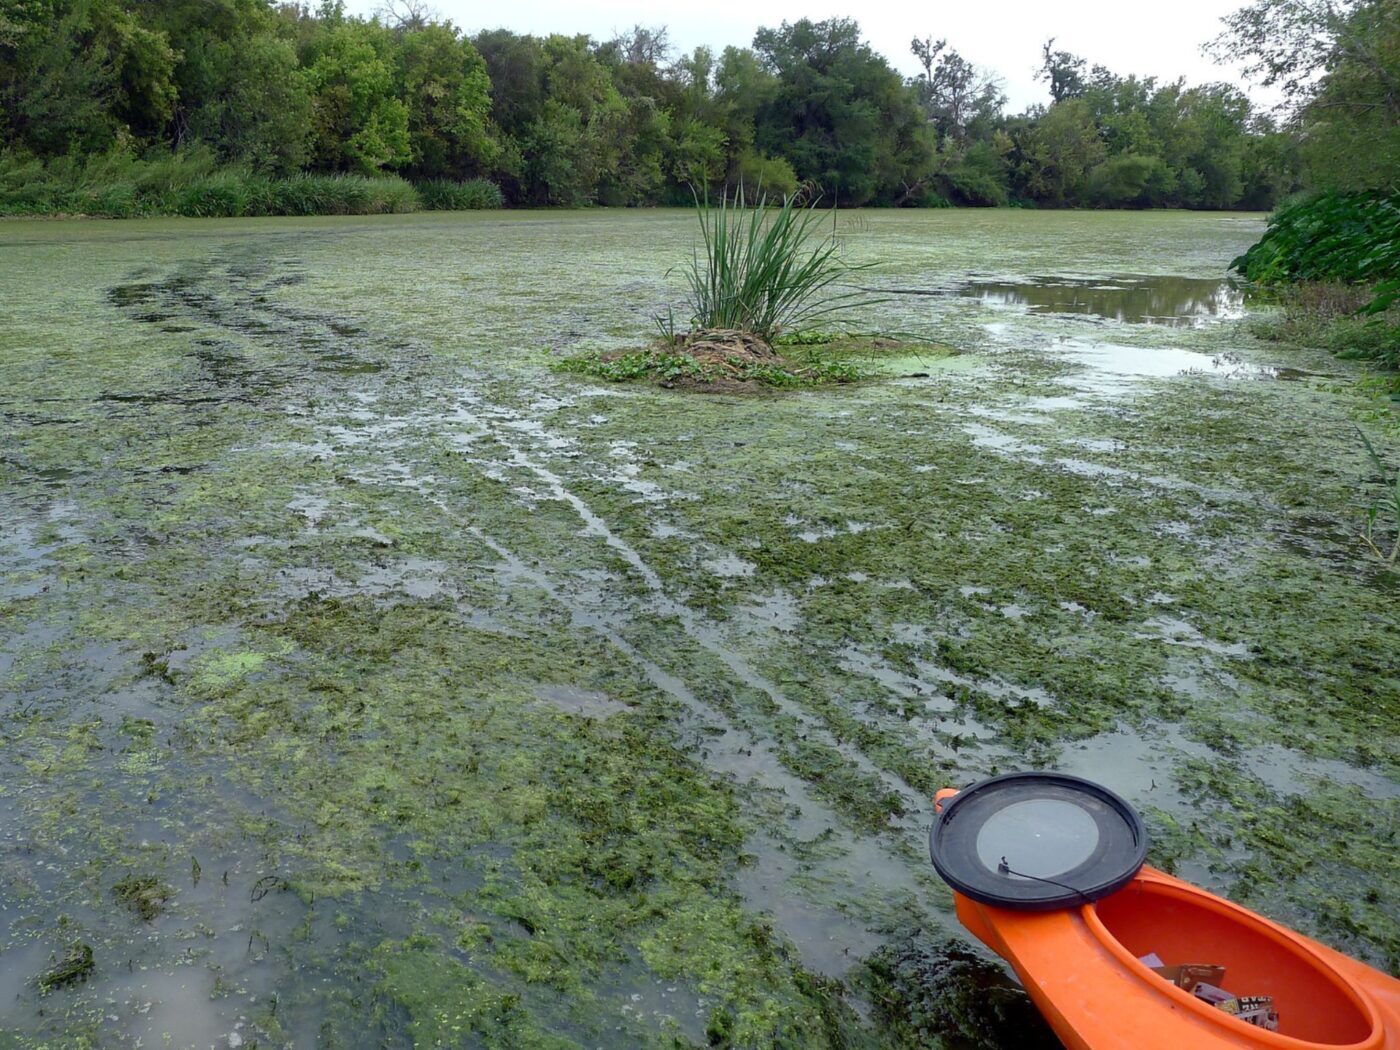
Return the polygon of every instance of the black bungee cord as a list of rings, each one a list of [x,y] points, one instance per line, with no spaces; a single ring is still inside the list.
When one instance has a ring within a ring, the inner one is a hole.
[[[1010,867],[1005,856],[1002,856],[996,870],[998,874],[1005,876],[1014,876],[1029,879],[1056,886],[1069,891],[1079,897],[1084,904],[1092,904],[1094,900],[1077,887],[1051,879],[1017,871]]]

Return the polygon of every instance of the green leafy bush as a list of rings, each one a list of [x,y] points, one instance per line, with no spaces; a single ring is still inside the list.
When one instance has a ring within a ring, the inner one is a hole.
[[[1263,238],[1231,265],[1251,281],[1265,284],[1289,281],[1335,281],[1376,284],[1400,280],[1400,193],[1327,193],[1294,202],[1274,213]]]
[[[1283,317],[1263,333],[1280,339],[1325,347],[1343,357],[1372,361],[1388,369],[1400,368],[1400,224],[1400,193],[1324,193],[1292,203],[1273,214],[1264,237],[1230,265],[1256,284],[1282,286]]]
[[[1173,175],[1159,157],[1126,153],[1110,158],[1089,171],[1089,193],[1095,202],[1108,206],[1145,206],[1154,194],[1162,195],[1171,184]]]
[[[986,143],[975,143],[969,147],[946,168],[940,180],[953,197],[964,203],[974,206],[1004,206],[1008,199],[1006,184],[1006,165],[1003,159],[991,145]],[[949,206],[949,202],[945,199],[941,206]]]
[[[786,159],[767,157],[749,150],[739,155],[735,162],[736,174],[739,184],[751,188],[754,192],[771,194],[775,198],[783,198],[796,193],[799,187],[799,179],[793,167]]]

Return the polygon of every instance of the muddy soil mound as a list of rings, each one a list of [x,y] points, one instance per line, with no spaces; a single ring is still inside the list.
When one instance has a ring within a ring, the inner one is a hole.
[[[753,333],[729,329],[703,329],[677,335],[673,341],[673,349],[701,363],[728,367],[736,370],[749,363],[771,363],[779,360],[779,355],[766,341]]]

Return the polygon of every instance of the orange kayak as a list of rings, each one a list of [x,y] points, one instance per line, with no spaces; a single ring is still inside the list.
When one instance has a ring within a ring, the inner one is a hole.
[[[1126,886],[1092,903],[1048,911],[1028,912],[981,903],[955,891],[957,915],[966,928],[1010,964],[1058,1037],[1072,1050],[1221,1050],[1229,1048],[1400,1050],[1400,981],[1230,902],[1149,867],[1142,867]],[[1246,1024],[1173,985],[1138,959],[1151,953],[1170,961],[1224,965],[1232,990],[1273,997],[1280,1024],[1276,1032]]]

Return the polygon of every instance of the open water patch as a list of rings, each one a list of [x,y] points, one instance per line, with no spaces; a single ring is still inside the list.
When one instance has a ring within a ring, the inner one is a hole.
[[[1127,275],[1095,278],[1033,277],[1023,281],[973,280],[956,287],[956,294],[992,305],[1021,307],[1033,314],[1093,316],[1124,323],[1192,327],[1212,321],[1240,318],[1244,312],[1244,291],[1238,284],[1227,280],[1160,275]]]
[[[1083,368],[1076,386],[1082,391],[1110,395],[1137,389],[1143,382],[1185,376],[1208,377],[1218,379],[1272,381],[1297,377],[1287,370],[1246,360],[1236,352],[1208,353],[1179,347],[1134,345],[1094,339],[1065,338],[1054,347],[1070,362]]]

